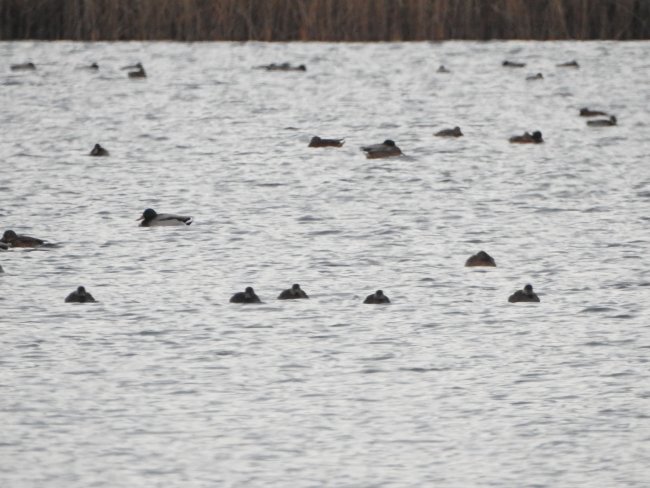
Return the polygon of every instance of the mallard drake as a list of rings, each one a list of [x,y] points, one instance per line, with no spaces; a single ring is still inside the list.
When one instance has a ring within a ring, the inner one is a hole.
[[[233,295],[230,299],[230,303],[261,303],[261,301],[254,291],[252,287],[247,287],[244,292],[238,292]]]
[[[519,290],[514,293],[508,298],[508,302],[512,303],[519,302],[540,302],[539,297],[533,291],[532,285],[526,284],[523,290]]]
[[[389,298],[384,294],[382,290],[377,290],[375,293],[368,295],[365,299],[363,303],[366,304],[385,304],[390,303]]]
[[[291,288],[282,291],[278,297],[278,299],[284,300],[287,299],[305,299],[309,298],[307,294],[301,289],[299,284],[293,284]]]
[[[400,148],[396,146],[395,141],[388,139],[383,142],[384,143],[365,146],[360,149],[365,152],[368,159],[383,158],[398,156],[402,154]]]
[[[66,303],[82,303],[97,302],[91,294],[87,292],[83,286],[79,286],[76,290],[69,294],[65,299]]]
[[[193,218],[189,216],[184,216],[172,214],[159,214],[154,210],[150,208],[147,208],[138,220],[142,220],[140,226],[144,227],[161,226],[168,226],[189,225],[193,222]]]
[[[487,253],[481,250],[476,254],[469,257],[464,265],[467,267],[485,266],[490,267],[496,267],[495,260]]]

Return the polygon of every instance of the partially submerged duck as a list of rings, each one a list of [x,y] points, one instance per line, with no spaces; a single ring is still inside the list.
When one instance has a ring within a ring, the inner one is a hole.
[[[69,294],[65,299],[65,303],[84,303],[97,302],[91,294],[87,292],[83,286],[79,286],[76,290]]]
[[[590,120],[586,122],[588,126],[596,127],[600,127],[613,126],[617,125],[617,120],[615,116],[610,116],[609,119]]]
[[[502,66],[506,67],[510,67],[521,68],[526,66],[526,64],[524,63],[514,62],[506,60],[505,60],[502,62]]]
[[[435,136],[442,137],[459,137],[463,136],[460,127],[457,126],[452,129],[445,129],[438,132],[434,134]]]
[[[87,66],[85,66],[86,69],[95,71],[99,70],[99,67],[97,63],[95,62],[94,62]]]
[[[440,65],[437,70],[438,73],[451,73],[451,71],[447,69],[444,65]]]
[[[579,115],[583,117],[605,116],[608,116],[608,114],[604,112],[596,110],[591,110],[588,108],[581,108],[580,111]]]
[[[192,217],[172,214],[159,214],[154,210],[150,208],[147,208],[138,220],[142,220],[140,226],[144,227],[161,226],[167,226],[190,225],[193,221]]]
[[[572,60],[572,61],[562,63],[555,65],[558,67],[568,67],[579,68],[579,65],[577,61],[576,60]]]
[[[25,62],[27,63],[12,64],[9,68],[13,71],[20,71],[35,70],[36,66],[31,62]]]
[[[512,303],[521,302],[540,302],[539,297],[533,291],[532,285],[526,284],[523,290],[519,290],[514,293],[508,298],[508,302]]]
[[[308,295],[301,289],[299,284],[293,284],[291,288],[282,291],[278,297],[278,299],[284,300],[287,299],[309,299]]]
[[[479,266],[492,267],[496,267],[495,260],[487,253],[481,250],[476,254],[471,256],[466,260],[465,265],[467,267],[475,267]]]
[[[258,69],[264,69],[268,71],[306,71],[306,66],[303,64],[296,66],[292,66],[290,63],[286,62],[280,64],[272,63],[268,65],[259,66]]]
[[[93,148],[90,153],[91,156],[109,156],[109,152],[99,144],[95,144]]]
[[[127,66],[120,68],[123,70],[132,70],[128,72],[128,77],[131,78],[146,78],[146,73],[143,66],[140,62],[139,62],[134,65]]]
[[[368,159],[383,158],[391,157],[396,156],[400,156],[402,153],[399,147],[398,148],[393,140],[388,139],[383,142],[384,143],[365,146],[360,149],[365,152]]]
[[[308,147],[341,147],[344,143],[344,139],[329,139],[321,138],[315,135],[310,141]]]
[[[531,81],[544,79],[542,73],[538,73],[536,74],[527,76],[526,79],[527,81]]]
[[[385,304],[390,303],[389,298],[384,294],[382,290],[377,290],[376,292],[366,297],[363,303],[366,304]]]
[[[252,287],[247,287],[244,292],[238,292],[233,295],[230,299],[230,303],[261,303],[261,301],[254,291]]]
[[[24,235],[20,235],[16,234],[13,230],[6,230],[0,240],[0,242],[7,244],[10,247],[38,247],[46,243],[44,241],[37,238]]]
[[[512,143],[543,143],[542,135],[540,131],[535,131],[531,134],[527,132],[520,136],[514,136],[510,137],[509,142]]]

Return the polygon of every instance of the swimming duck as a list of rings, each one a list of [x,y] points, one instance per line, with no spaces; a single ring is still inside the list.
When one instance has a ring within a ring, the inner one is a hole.
[[[244,292],[238,292],[233,295],[230,299],[230,303],[261,303],[261,301],[254,291],[252,287],[247,287]]]
[[[451,71],[447,69],[444,65],[440,65],[438,69],[437,70],[438,73],[451,73]]]
[[[487,253],[481,250],[476,254],[469,257],[464,265],[467,267],[485,266],[490,267],[496,267],[495,260]]]
[[[287,62],[279,64],[273,63],[267,65],[259,66],[258,68],[267,70],[268,71],[306,71],[306,66],[303,64],[296,66],[292,66]]]
[[[28,62],[26,63],[14,64],[9,67],[13,71],[18,71],[33,70],[37,69],[33,62]]]
[[[617,120],[615,116],[610,116],[609,119],[590,120],[586,122],[588,126],[596,127],[600,127],[613,126],[617,125]]]
[[[575,60],[574,60],[567,62],[558,64],[555,66],[560,67],[570,67],[579,68],[579,65],[577,61]]]
[[[66,303],[84,303],[97,302],[91,294],[87,292],[83,286],[79,286],[76,290],[69,294],[65,299]]]
[[[459,137],[463,136],[460,127],[457,126],[452,129],[445,129],[438,132],[434,134],[434,136],[443,137]]]
[[[89,65],[85,67],[86,69],[95,71],[99,70],[99,67],[97,63],[95,62],[94,62]]]
[[[128,77],[131,78],[146,78],[147,76],[145,71],[144,68],[140,67],[141,68],[136,71],[132,71],[128,72]]]
[[[125,66],[120,68],[122,70],[135,70],[144,69],[142,64],[140,63],[142,62],[138,62],[137,64]]]
[[[540,302],[539,297],[533,291],[532,285],[526,284],[523,290],[518,290],[514,293],[508,298],[508,302],[512,303],[519,302]]]
[[[308,147],[341,147],[344,143],[344,139],[327,139],[321,138],[315,135],[310,141]]]
[[[608,114],[604,112],[591,110],[588,108],[581,108],[580,111],[579,115],[583,117],[604,116],[608,116]]]
[[[109,156],[109,152],[99,144],[95,144],[93,148],[90,153],[91,156]]]
[[[542,135],[540,131],[535,131],[531,134],[527,132],[520,136],[512,136],[509,140],[510,143],[543,143]]]
[[[377,290],[375,293],[367,296],[363,303],[366,304],[385,304],[390,303],[389,298],[384,294],[382,290]]]
[[[538,73],[536,74],[527,76],[526,79],[527,81],[531,81],[544,79],[542,73]]]
[[[299,284],[293,284],[291,288],[286,290],[282,291],[278,297],[278,299],[284,300],[287,299],[305,299],[309,298],[307,294],[301,289]]]
[[[397,156],[401,155],[402,153],[399,147],[398,148],[393,140],[387,139],[383,143],[362,147],[361,149],[365,152],[368,159],[383,158]]]
[[[159,214],[154,210],[150,208],[147,208],[138,220],[142,220],[141,227],[163,226],[190,225],[193,221],[192,217],[188,216],[183,216],[172,214]]]
[[[0,242],[7,244],[11,247],[37,247],[46,243],[43,240],[36,238],[24,235],[18,235],[12,230],[6,230],[0,240]]]
[[[502,62],[502,66],[507,67],[512,67],[519,68],[524,67],[527,65],[525,63],[513,62],[506,60]]]

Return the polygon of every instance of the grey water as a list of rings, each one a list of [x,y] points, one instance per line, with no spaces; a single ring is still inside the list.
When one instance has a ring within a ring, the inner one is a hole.
[[[0,480],[2,487],[417,487],[648,487],[650,482],[650,164],[650,44],[646,42],[467,42],[348,44],[0,42],[0,231],[10,229],[55,243],[51,248],[0,251]],[[140,228],[136,220],[145,208],[194,216],[190,227]],[[367,160],[358,147],[392,138],[405,154],[399,158]],[[583,106],[617,115],[617,127],[592,128],[577,113]],[[542,303],[509,304],[509,294],[531,282]],[[495,257],[497,268],[464,268],[465,259],[482,249]],[[229,304],[230,295],[253,285],[263,305]],[[307,65],[307,72],[269,72],[252,67],[281,61]],[[540,129],[546,142],[538,145],[508,144],[509,136]],[[83,284],[100,303],[66,304],[64,296]],[[311,136],[346,138],[343,148],[308,149]],[[278,293],[299,282],[310,300],[277,301]],[[381,288],[393,302],[386,306],[362,305],[363,297]],[[132,80],[119,67],[141,61],[148,78]],[[459,125],[465,136],[452,140],[433,137],[434,132]],[[87,156],[95,142],[111,151],[107,159]],[[36,72],[13,72],[10,63],[35,62]],[[504,59],[528,63],[522,70],[501,67]],[[576,58],[580,69],[555,67]],[[98,62],[97,73],[81,67]],[[524,80],[540,71],[544,80]],[[443,63],[452,73],[436,73]]]

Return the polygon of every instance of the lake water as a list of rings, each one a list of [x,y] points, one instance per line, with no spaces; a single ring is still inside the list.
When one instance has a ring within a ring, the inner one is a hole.
[[[4,487],[439,487],[648,487],[650,475],[650,142],[650,44],[646,42],[487,42],[345,44],[0,42],[0,187],[2,228],[50,240],[52,249],[0,251],[0,322],[0,484]],[[145,208],[194,216],[191,227],[139,228],[136,220]],[[394,139],[406,155],[394,159],[366,160],[359,146]],[[577,112],[583,106],[616,114],[619,126],[592,129]],[[261,305],[230,305],[228,297],[250,284],[265,303]],[[542,303],[508,304],[509,294],[531,282]],[[464,268],[465,259],[483,248],[496,259],[497,268]],[[100,303],[81,305],[62,301],[77,285],[85,285]],[[307,72],[269,72],[251,67],[282,61],[307,65]],[[311,136],[346,137],[341,149],[308,149]],[[509,145],[509,136],[541,129],[544,145]],[[275,296],[296,281],[312,299],[280,302]],[[362,305],[363,297],[381,287],[393,302],[387,306]],[[149,78],[131,81],[120,66],[142,61]],[[452,140],[433,137],[434,131],[459,125],[466,136]],[[38,65],[35,72],[12,72],[8,65],[28,61]],[[108,159],[87,156],[95,142],[111,151]],[[502,68],[503,59],[527,62],[525,69]],[[581,69],[557,68],[555,64],[576,59]],[[78,68],[97,61],[98,73]],[[544,80],[524,80],[540,71]],[[441,63],[452,73],[435,73]]]

